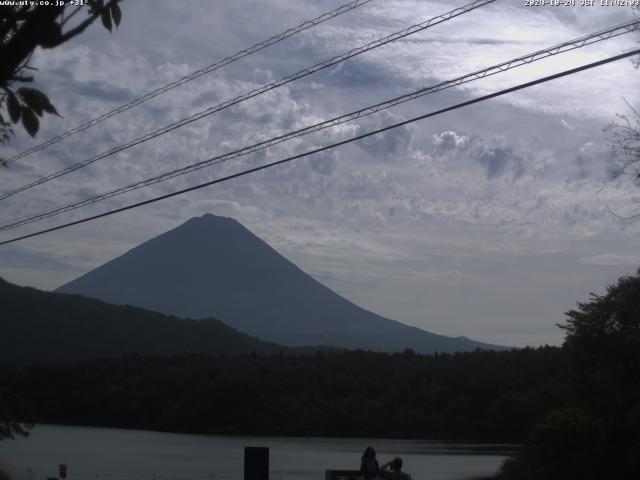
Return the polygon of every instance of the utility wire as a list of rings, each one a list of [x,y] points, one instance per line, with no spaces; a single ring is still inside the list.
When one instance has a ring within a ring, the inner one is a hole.
[[[132,204],[54,227],[24,235],[0,242],[0,246],[59,230],[143,206],[186,193],[197,190],[282,164],[328,150],[406,125],[441,114],[517,91],[593,68],[635,55],[640,53],[640,48],[625,53],[548,76],[480,97],[400,122],[353,137],[345,140],[266,164],[170,193]]]
[[[552,56],[640,29],[640,20],[636,20],[561,43],[554,46],[515,58],[511,60],[418,90],[383,102],[275,137],[189,165],[163,173],[159,175],[124,186],[96,196],[32,215],[0,226],[0,231],[12,229],[58,215],[120,195],[233,159],[263,150],[280,143],[364,117],[398,105],[439,91],[493,75]]]
[[[175,81],[158,88],[89,121],[53,137],[44,142],[13,156],[2,162],[2,166],[8,166],[19,159],[46,148],[71,136],[94,126],[112,117],[135,107],[153,98],[234,62],[282,41],[288,38],[368,3],[373,0],[355,0],[310,20],[307,20],[296,26],[269,38],[244,50],[238,52],[215,63],[195,71]]]
[[[55,179],[91,164],[97,161],[147,141],[247,100],[289,83],[293,81],[334,65],[376,48],[416,33],[496,1],[497,0],[477,0],[471,3],[384,37],[353,49],[347,52],[290,75],[212,107],[136,138],[104,152],[13,190],[0,195],[0,200],[6,199],[16,194]]]

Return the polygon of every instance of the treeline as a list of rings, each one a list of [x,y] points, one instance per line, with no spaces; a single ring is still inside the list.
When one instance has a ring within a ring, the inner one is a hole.
[[[187,354],[171,357],[130,356],[118,359],[88,360],[83,362],[22,366],[3,365],[0,369],[0,382],[22,399],[29,408],[34,422],[135,428],[179,432],[220,434],[344,436],[420,438],[496,442],[522,442],[527,432],[545,412],[567,401],[567,364],[564,350],[552,347],[498,352],[491,351],[425,356],[408,351],[403,354],[387,354],[358,351],[339,353],[324,352],[309,356],[273,356],[212,357]]]
[[[186,352],[213,355],[249,354],[254,351],[261,353],[288,352],[289,348],[261,340],[242,333],[215,319],[193,320],[174,317],[132,306],[112,305],[98,300],[76,295],[51,293],[27,287],[20,287],[0,279],[0,303],[2,310],[0,324],[0,362],[27,363],[72,360],[101,357],[116,357],[136,353],[146,355],[176,355]]]
[[[576,309],[567,312],[567,322],[560,327],[567,331],[563,347],[570,370],[568,386],[571,392],[568,403],[558,405],[545,414],[534,426],[527,437],[526,447],[517,457],[506,462],[498,476],[502,480],[571,480],[640,479],[640,269],[637,275],[620,278],[616,284],[609,287],[605,295],[592,295],[589,302],[579,303]]]

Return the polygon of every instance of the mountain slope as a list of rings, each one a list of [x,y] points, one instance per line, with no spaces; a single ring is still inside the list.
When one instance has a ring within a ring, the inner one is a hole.
[[[288,345],[330,345],[339,347],[394,351],[410,348],[423,353],[461,351],[490,346],[461,337],[455,338],[438,335],[384,318],[361,308],[335,293],[309,276],[233,219],[208,214],[190,220],[178,227],[150,240],[58,289],[62,293],[77,293],[118,304],[130,304],[182,317],[200,318],[213,316],[242,331],[264,339]]]
[[[195,320],[185,320],[136,307],[111,305],[101,301],[76,295],[66,295],[41,291],[33,288],[16,286],[0,279],[0,302],[3,312],[0,322],[0,361],[23,363],[57,360],[70,360],[99,357],[111,357],[134,353],[153,355],[176,355],[184,352],[219,355],[287,352],[289,349],[245,335],[215,319]]]

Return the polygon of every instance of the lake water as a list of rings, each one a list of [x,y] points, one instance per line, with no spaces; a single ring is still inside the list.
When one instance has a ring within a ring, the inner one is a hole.
[[[416,480],[459,480],[494,474],[507,454],[514,449],[508,445],[484,445],[450,444],[408,440],[260,437],[239,437],[174,434],[132,430],[44,425],[38,425],[27,439],[0,441],[0,462],[9,465],[18,480],[41,480],[56,476],[59,463],[68,465],[68,480],[239,480],[243,478],[243,447],[248,446],[270,447],[270,480],[324,480],[325,469],[358,469],[361,454],[369,444],[376,449],[381,464],[399,455],[404,459],[404,469]]]

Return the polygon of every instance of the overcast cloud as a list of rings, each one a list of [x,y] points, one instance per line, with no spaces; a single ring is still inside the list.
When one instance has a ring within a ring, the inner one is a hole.
[[[602,183],[618,161],[610,151],[605,126],[627,108],[622,97],[636,105],[638,74],[628,59],[416,123],[344,147],[123,214],[0,248],[0,275],[10,281],[47,289],[56,287],[192,217],[209,212],[234,217],[315,278],[360,305],[385,316],[438,333],[509,345],[559,344],[563,334],[555,325],[574,304],[640,266],[640,222],[620,221],[610,210],[623,214],[640,204],[640,189],[624,179]],[[520,0],[503,0],[270,92],[2,202],[2,223],[76,200],[298,128],[632,19],[632,10],[622,7],[525,7]],[[98,24],[65,46],[34,55],[37,83],[48,93],[64,118],[46,118],[38,137],[40,141],[316,15],[340,6],[347,0],[297,1],[292,0],[181,2],[158,0],[123,1],[123,23],[112,36]],[[392,32],[465,4],[460,1],[374,0],[367,5],[195,81],[19,162],[0,174],[0,191],[9,190],[135,137]],[[343,139],[490,92],[636,48],[640,36],[636,33],[593,45],[460,87],[437,93],[372,116],[110,200],[73,213],[0,235],[4,239],[174,190]],[[2,152],[6,157],[36,143],[21,132]]]

